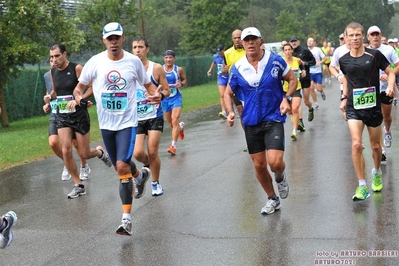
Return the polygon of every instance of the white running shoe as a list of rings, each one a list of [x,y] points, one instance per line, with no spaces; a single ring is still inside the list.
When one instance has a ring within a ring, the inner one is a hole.
[[[384,126],[384,146],[388,148],[391,147],[392,137],[391,133],[390,131],[386,131]]]
[[[2,217],[7,223],[6,227],[0,232],[0,249],[3,249],[9,246],[11,243],[13,239],[13,234],[11,229],[17,222],[17,216],[15,212],[11,211],[10,211],[5,214]]]
[[[106,166],[111,167],[112,165],[112,163],[109,157],[109,155],[103,146],[100,145],[96,147],[96,149],[102,151],[102,156],[98,158],[103,161]]]
[[[152,196],[159,196],[163,195],[164,191],[161,185],[157,182],[156,183],[152,183]]]
[[[71,179],[71,176],[67,169],[65,165],[64,166],[61,178],[62,181],[66,181]]]
[[[117,228],[116,233],[122,235],[126,235],[131,236],[131,229],[132,227],[131,220],[127,218],[123,218],[125,219],[122,219],[122,224]]]
[[[287,180],[286,175],[284,172],[284,177],[282,181],[279,183],[277,183],[279,194],[281,199],[284,199],[288,197],[289,191],[289,186]]]
[[[147,181],[151,175],[151,172],[149,168],[148,167],[144,167],[140,170],[142,174],[142,178],[140,183],[136,183],[136,179],[134,177],[134,184],[135,182],[134,189],[134,198],[137,199],[141,198],[142,196],[145,192],[145,186]]]
[[[80,180],[85,181],[83,180],[87,180],[89,179],[89,175],[91,171],[90,167],[88,165],[88,164],[84,166],[81,166],[80,171]]]
[[[271,214],[275,212],[275,211],[280,209],[280,201],[277,197],[277,200],[274,200],[272,199],[270,197],[266,203],[266,205],[262,208],[261,213],[261,214],[265,215],[267,214]]]

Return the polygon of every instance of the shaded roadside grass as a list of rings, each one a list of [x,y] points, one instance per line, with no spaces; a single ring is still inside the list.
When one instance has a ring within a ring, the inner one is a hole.
[[[54,155],[48,144],[48,131],[49,115],[20,120],[12,123],[8,128],[0,128],[0,170],[4,170],[9,168],[15,166],[46,158]],[[212,82],[204,85],[186,88],[181,91],[183,95],[183,113],[192,111],[211,106],[219,103],[219,95],[216,83]],[[90,135],[91,141],[101,141],[101,136],[100,131],[98,126],[96,108],[89,108],[91,123]]]

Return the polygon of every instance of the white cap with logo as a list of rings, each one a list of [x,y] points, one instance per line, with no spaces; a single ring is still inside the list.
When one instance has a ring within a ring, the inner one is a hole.
[[[246,28],[242,31],[241,36],[241,40],[244,40],[246,37],[251,36],[255,36],[259,38],[263,37],[261,35],[261,34],[257,28],[253,27],[249,27],[247,28]]]
[[[103,31],[103,39],[105,39],[110,36],[112,35],[116,35],[121,36],[123,35],[123,29],[121,25],[119,23],[115,22],[111,22],[104,26]]]

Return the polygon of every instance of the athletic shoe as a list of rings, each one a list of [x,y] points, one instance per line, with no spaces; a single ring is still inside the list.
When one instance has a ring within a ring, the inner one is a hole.
[[[278,200],[274,200],[272,199],[270,197],[266,203],[266,205],[262,208],[261,213],[263,215],[271,214],[275,212],[275,211],[280,209],[280,202],[278,198],[276,199]]]
[[[314,117],[314,108],[310,108],[312,109],[309,109],[308,116],[308,120],[309,122],[313,121]]]
[[[306,129],[302,121],[299,121],[298,126],[298,130],[301,132],[305,132]]]
[[[243,150],[243,152],[248,152],[248,147],[246,146]]]
[[[289,191],[289,186],[286,178],[286,174],[284,172],[284,177],[282,181],[279,183],[277,183],[279,194],[281,199],[284,199],[288,197]]]
[[[3,249],[9,246],[13,240],[13,234],[11,230],[11,229],[17,222],[17,216],[15,212],[11,211],[8,212],[2,216],[4,222],[5,220],[7,224],[6,226],[0,233],[0,248]]]
[[[294,130],[291,135],[291,139],[294,141],[298,140],[297,139],[297,135],[296,130]]]
[[[68,195],[68,197],[69,199],[76,198],[82,195],[86,195],[86,192],[84,187],[80,187],[79,185],[75,185],[73,189]]]
[[[387,160],[386,154],[384,149],[382,152],[381,163],[382,164],[386,164]]]
[[[184,122],[180,122],[179,125],[180,129],[179,134],[179,138],[180,140],[184,140],[185,135],[184,134],[184,128],[185,124]]]
[[[176,148],[175,147],[171,145],[168,149],[167,152],[171,154],[171,155],[175,155],[176,153]]]
[[[159,196],[163,195],[164,191],[161,185],[157,182],[157,183],[154,184],[153,182],[152,187],[152,196]]]
[[[112,163],[109,157],[109,155],[106,151],[104,147],[100,146],[97,146],[96,149],[102,151],[102,156],[98,158],[101,159],[103,161],[106,166],[111,167],[112,165]]]
[[[314,108],[315,110],[319,110],[319,106],[318,103],[314,103]]]
[[[125,219],[122,219],[122,224],[117,228],[116,232],[117,234],[131,236],[131,229],[132,227],[131,220],[127,218],[123,218]]]
[[[325,83],[328,83],[328,79],[326,77],[324,80]]]
[[[81,166],[80,171],[80,180],[87,180],[89,179],[89,175],[91,171],[90,167],[87,165],[83,166]]]
[[[393,101],[393,105],[396,106],[397,106],[398,101],[397,98],[394,98]]]
[[[223,119],[227,119],[227,115],[226,112],[220,112],[219,111],[218,116]]]
[[[372,190],[375,192],[378,192],[382,190],[383,186],[382,178],[382,174],[380,173],[378,174],[373,174],[372,186]]]
[[[363,200],[369,197],[370,195],[368,188],[365,186],[360,186],[356,188],[355,195],[352,197],[353,201]]]
[[[332,81],[330,77],[328,80],[328,85],[331,85]]]
[[[146,183],[149,178],[151,174],[150,168],[144,167],[140,170],[142,174],[142,178],[140,183],[136,183],[135,181],[135,187],[134,198],[138,199],[141,198],[145,191],[145,187]]]
[[[392,136],[390,131],[386,131],[384,126],[384,146],[388,148],[391,147]]]
[[[68,171],[65,165],[64,166],[61,178],[63,180],[61,181],[66,181],[70,179],[71,177],[71,176]]]
[[[322,99],[325,100],[326,100],[326,96],[324,91],[322,91],[321,94]]]

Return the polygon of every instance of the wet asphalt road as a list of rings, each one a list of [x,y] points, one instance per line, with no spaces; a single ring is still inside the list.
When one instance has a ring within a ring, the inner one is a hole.
[[[88,195],[70,200],[66,196],[72,188],[72,181],[61,181],[62,163],[58,158],[53,157],[0,172],[0,212],[15,211],[18,215],[18,223],[14,228],[15,240],[9,248],[0,251],[0,265],[327,265],[399,265],[398,208],[399,192],[398,165],[399,137],[397,115],[399,106],[393,108],[393,145],[388,151],[388,163],[382,167],[384,187],[381,193],[372,193],[368,199],[362,202],[353,202],[351,198],[357,186],[357,182],[351,160],[351,143],[348,129],[339,112],[339,90],[335,82],[332,87],[326,87],[327,100],[323,102],[319,96],[320,110],[316,111],[314,122],[306,122],[307,111],[304,111],[306,132],[300,134],[296,143],[289,138],[292,126],[288,121],[286,125],[286,170],[290,187],[290,196],[281,202],[281,210],[269,216],[263,216],[259,213],[267,198],[256,179],[250,157],[242,150],[246,147],[243,131],[239,125],[239,119],[233,128],[229,128],[225,122],[217,118],[218,106],[183,115],[181,120],[186,123],[186,139],[178,142],[177,155],[172,157],[166,153],[170,140],[170,129],[165,130],[160,148],[162,165],[160,181],[165,190],[164,196],[151,197],[150,183],[144,197],[134,201],[132,214],[134,234],[130,237],[116,235],[115,230],[121,221],[121,205],[118,192],[118,178],[113,169],[105,167],[101,160],[93,159],[88,162],[92,170],[89,180],[84,182]],[[366,147],[364,151],[368,185],[371,186],[371,172],[372,164],[370,147],[365,139]]]

